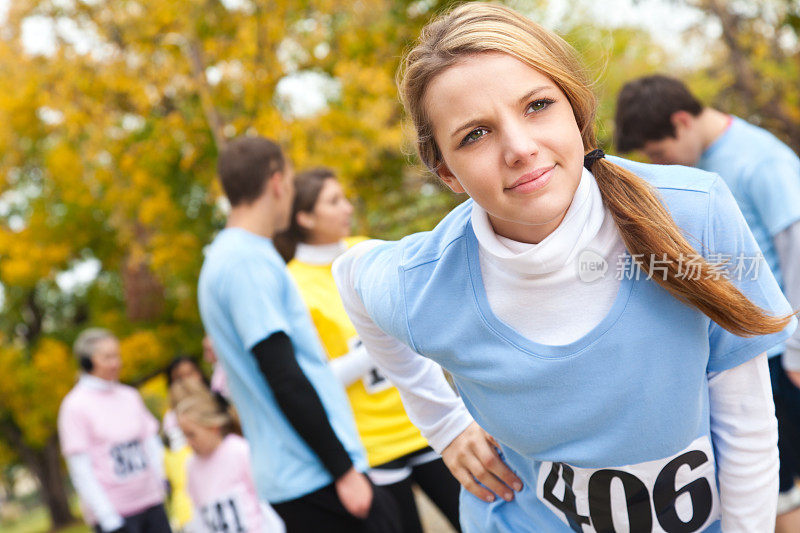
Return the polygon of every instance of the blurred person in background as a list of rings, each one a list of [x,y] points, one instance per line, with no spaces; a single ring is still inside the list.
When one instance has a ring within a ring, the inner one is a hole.
[[[137,390],[118,382],[122,363],[117,338],[107,329],[93,328],[82,331],[74,343],[74,353],[83,372],[77,384],[65,397],[59,409],[58,426],[61,447],[72,482],[80,498],[85,520],[99,533],[117,532],[136,533],[159,533],[171,531],[164,507],[164,492],[163,449],[158,433],[158,422],[148,410]]]
[[[616,142],[621,151],[641,150],[655,163],[694,166],[720,175],[731,190],[765,258],[793,309],[800,309],[800,160],[790,148],[769,132],[734,116],[703,105],[680,80],[662,75],[653,75],[627,82],[618,96],[616,115]],[[788,340],[769,351],[769,367],[779,431],[780,479],[777,526],[778,533],[800,531],[800,489],[796,485],[800,467],[800,327]]]
[[[442,512],[456,530],[460,531],[458,512],[459,485],[438,455],[408,418],[397,390],[380,371],[360,341],[356,331],[345,311],[331,272],[331,265],[336,258],[366,237],[350,237],[353,209],[333,171],[325,167],[299,173],[295,179],[295,194],[289,228],[274,237],[275,246],[281,254],[307,305],[329,359],[333,372],[346,389],[361,439],[366,449],[370,467],[369,475],[373,483],[390,491],[398,504],[404,533],[421,532],[422,526],[412,490],[415,482]]]
[[[168,508],[174,527],[183,530],[188,527],[192,519],[192,504],[186,489],[186,464],[192,453],[178,424],[174,409],[177,401],[172,395],[173,385],[178,382],[187,381],[196,382],[208,387],[208,382],[197,361],[190,356],[182,355],[173,359],[167,367],[165,371],[169,394],[169,401],[170,407],[163,416],[162,429],[168,445],[164,460],[166,477],[169,483]]]
[[[226,532],[249,533],[283,533],[285,529],[282,521],[269,505],[259,500],[252,474],[249,445],[246,440],[236,433],[238,426],[233,409],[222,396],[215,394],[198,381],[183,381],[173,385],[170,390],[171,396],[180,399],[175,407],[179,424],[186,439],[194,453],[187,463],[188,492],[195,509],[195,516],[192,531],[196,533],[219,533]]]
[[[293,169],[278,145],[262,137],[241,137],[230,141],[219,155],[218,169],[223,188],[232,207],[226,226],[207,248],[198,286],[198,298],[202,321],[226,374],[229,391],[241,419],[243,431],[251,447],[253,472],[260,499],[269,502],[282,518],[289,532],[321,531],[350,533],[396,531],[396,507],[390,496],[372,486],[364,473],[368,465],[344,390],[332,374],[305,304],[272,242],[273,235],[287,227],[293,199]]]
[[[210,381],[210,389],[219,393],[226,398],[230,397],[227,384],[227,377],[223,367],[219,362],[213,347],[213,344],[210,337],[205,335],[202,342],[203,352],[203,357],[206,362],[212,365],[213,369]]]

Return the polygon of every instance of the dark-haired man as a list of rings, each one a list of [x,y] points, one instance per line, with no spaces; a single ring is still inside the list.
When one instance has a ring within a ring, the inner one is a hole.
[[[616,143],[620,151],[640,150],[656,163],[695,166],[720,175],[730,188],[767,262],[793,307],[800,308],[800,160],[792,150],[770,133],[739,118],[702,105],[680,80],[661,75],[654,75],[633,80],[625,85],[618,96],[616,114]],[[800,531],[800,510],[788,512],[800,506],[800,491],[794,485],[794,477],[800,473],[800,379],[800,330],[785,345],[770,351],[770,371],[779,425],[780,475],[781,496],[779,500],[777,531]]]
[[[292,168],[276,143],[262,137],[244,137],[233,140],[220,154],[217,169],[231,208],[227,224],[208,248],[200,276],[198,292],[201,317],[227,375],[230,395],[239,413],[244,433],[251,445],[254,475],[260,496],[270,503],[284,520],[288,531],[374,532],[393,531],[392,501],[384,494],[375,490],[363,474],[368,466],[344,391],[329,369],[310,316],[271,241],[273,234],[287,226],[293,197]]]

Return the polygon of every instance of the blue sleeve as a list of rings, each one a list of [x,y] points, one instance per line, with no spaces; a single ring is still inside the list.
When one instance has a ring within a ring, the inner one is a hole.
[[[394,337],[414,349],[408,328],[404,294],[403,293],[401,261],[402,247],[402,241],[383,243],[366,253],[358,262],[356,276],[356,289],[369,316],[378,327],[390,336]]]
[[[758,213],[769,232],[773,237],[800,219],[800,164],[785,157],[774,157],[757,165],[748,183],[748,192]]]
[[[782,293],[757,244],[732,194],[722,179],[717,177],[710,190],[708,218],[708,259],[712,262],[727,260],[725,272],[732,283],[755,304],[775,315],[786,315],[792,312],[788,302]],[[709,340],[710,350],[708,371],[720,371],[732,368],[747,361],[787,339],[795,329],[797,321],[793,318],[791,323],[781,332],[753,337],[741,337],[727,331],[712,321],[709,328]]]
[[[222,292],[227,296],[226,306],[232,320],[232,324],[246,349],[249,353],[255,345],[274,334],[281,331],[291,336],[291,330],[286,319],[286,313],[281,311],[283,300],[282,296],[286,278],[265,260],[249,259],[232,264],[226,273],[225,281],[227,290]]]

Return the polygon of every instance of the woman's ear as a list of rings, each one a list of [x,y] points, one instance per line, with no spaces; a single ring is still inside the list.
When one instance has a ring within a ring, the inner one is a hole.
[[[314,229],[315,225],[315,217],[310,213],[303,211],[298,211],[295,216],[295,219],[298,225],[304,229],[310,231]]]
[[[455,193],[464,193],[465,191],[458,180],[450,170],[448,166],[442,161],[437,168],[436,171],[437,176]]]

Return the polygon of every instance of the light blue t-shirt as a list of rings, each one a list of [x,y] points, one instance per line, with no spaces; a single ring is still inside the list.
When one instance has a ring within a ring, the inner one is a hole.
[[[632,531],[720,531],[720,513],[713,444],[711,440],[707,372],[728,370],[758,355],[789,336],[797,320],[780,333],[744,339],[727,332],[696,309],[681,302],[635,268],[623,277],[617,297],[607,316],[583,338],[559,347],[530,341],[502,321],[491,311],[481,275],[478,243],[470,223],[471,200],[456,208],[432,231],[378,246],[364,255],[356,273],[356,288],[370,316],[382,330],[449,370],[470,414],[499,442],[505,459],[526,485],[513,501],[486,503],[462,490],[461,517],[465,532],[587,532],[619,530],[629,523]],[[752,301],[769,310],[788,315],[790,308],[768,268],[758,254],[758,248],[729,190],[717,176],[696,169],[647,165],[611,158],[654,184],[670,212],[695,247],[709,257],[713,254],[754,257],[760,267],[757,275],[732,280]],[[531,320],[536,320],[537,302],[528,302]]]
[[[319,396],[333,429],[349,454],[356,468],[362,472],[367,469],[366,455],[360,442],[346,394],[340,383],[331,372],[308,311],[282,260],[270,240],[239,228],[229,228],[221,231],[207,250],[199,281],[198,294],[201,317],[227,375],[230,393],[241,420],[243,432],[250,444],[254,477],[260,497],[271,503],[278,503],[304,496],[334,482],[318,457],[297,433],[283,414],[251,351],[256,344],[277,332],[284,332],[291,340],[299,365]]]
[[[702,155],[697,167],[720,175],[729,187],[779,284],[783,287],[783,281],[774,244],[773,237],[800,219],[800,158],[786,145],[769,132],[733,116],[731,125]]]

